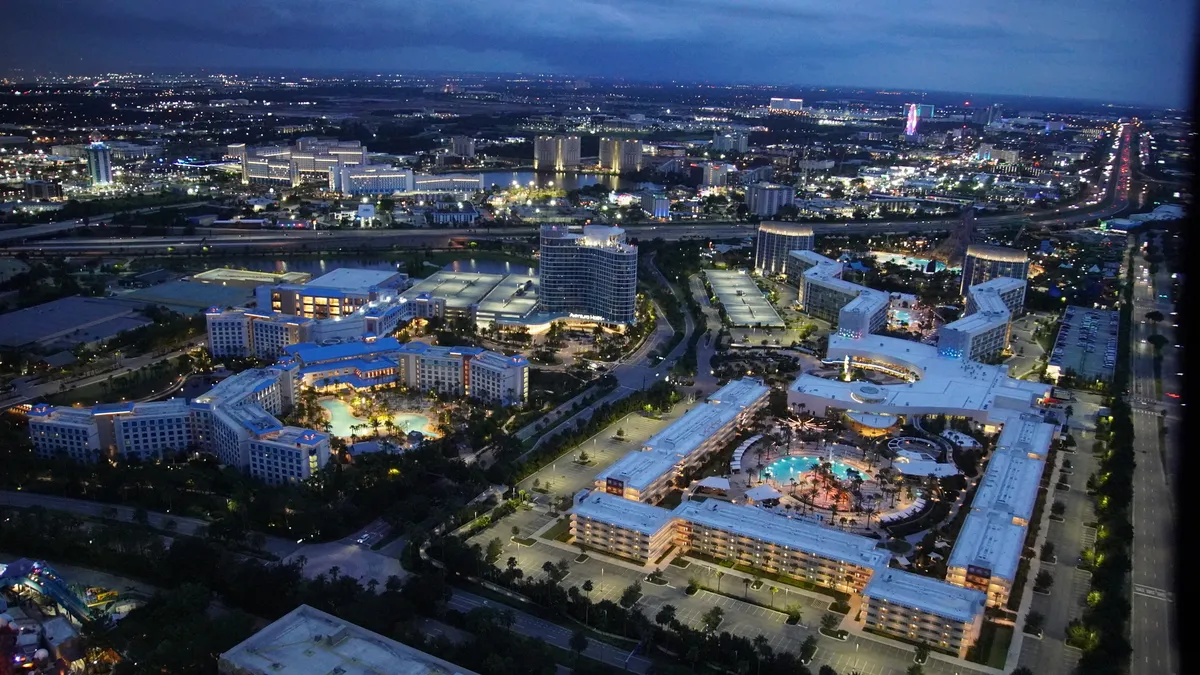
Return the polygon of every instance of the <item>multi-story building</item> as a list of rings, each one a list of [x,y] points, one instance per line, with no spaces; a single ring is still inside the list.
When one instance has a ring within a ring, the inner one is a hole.
[[[970,287],[1001,277],[1023,280],[1028,279],[1029,263],[1028,255],[1024,250],[993,246],[973,244],[967,247],[962,269],[961,295],[967,296]]]
[[[575,135],[559,135],[555,136],[539,136],[534,139],[534,169],[538,171],[558,171],[577,170],[580,165],[580,137]]]
[[[979,311],[982,305],[980,298],[987,294],[996,294],[1013,317],[1018,317],[1024,314],[1024,302],[1027,284],[1026,280],[1022,278],[999,277],[969,287],[966,294],[967,303],[965,312],[969,314]]]
[[[206,314],[209,353],[214,357],[242,357],[255,356],[261,358],[272,359],[283,353],[283,349],[289,345],[310,341],[314,319],[268,312],[262,313],[244,309],[222,310],[214,306]]]
[[[1022,553],[1027,532],[1027,528],[1014,522],[1010,515],[1001,511],[987,511],[977,512],[973,510],[965,520],[952,549],[947,564],[946,580],[952,584],[985,592],[989,606],[1003,607],[1008,601]]]
[[[636,321],[637,248],[625,241],[625,232],[621,228],[596,225],[585,226],[582,233],[572,233],[567,226],[547,225],[542,227],[540,237],[539,306],[548,312],[566,312],[575,317],[613,324],[630,324]]]
[[[102,142],[93,142],[86,149],[90,185],[95,186],[104,186],[109,185],[113,182],[112,177],[111,155],[108,146]]]
[[[293,367],[299,384],[322,389],[364,389],[396,383],[415,390],[453,396],[464,396],[485,402],[506,406],[524,403],[528,396],[529,362],[522,356],[507,356],[477,347],[439,347],[420,342],[399,343],[395,338],[372,338],[367,340],[328,345],[298,344],[286,348],[288,367]]]
[[[63,455],[75,461],[86,462],[98,461],[106,449],[101,443],[99,429],[90,409],[67,407],[56,407],[40,403],[33,406],[28,414],[30,438],[35,451],[40,456],[48,458]]]
[[[583,491],[577,497],[570,519],[570,531],[577,545],[641,563],[656,562],[668,551],[675,541],[672,511],[597,491]]]
[[[301,605],[219,656],[216,672],[220,675],[311,675],[317,673],[347,675],[365,675],[369,673],[392,673],[442,675],[479,675],[459,666],[306,605]]]
[[[859,592],[869,583],[875,570],[886,566],[891,554],[877,548],[875,540],[828,528],[805,520],[777,514],[753,506],[737,505],[714,499],[702,502],[686,501],[672,513],[679,522],[675,542],[680,549],[786,576],[845,592]]]
[[[795,284],[798,289],[797,307],[806,313],[836,325],[840,336],[857,338],[877,331],[885,325],[890,299],[888,294],[841,279],[842,264],[811,251],[800,250],[788,252],[784,273],[789,282]]]
[[[257,303],[260,310],[315,319],[347,317],[369,303],[396,296],[408,285],[408,277],[405,273],[345,268],[340,268],[304,284],[285,284],[259,287],[256,291]]]
[[[763,222],[758,225],[755,255],[755,271],[765,276],[777,276],[785,273],[790,251],[812,250],[814,242],[814,233],[811,226],[778,222]]]
[[[918,117],[923,120],[933,119],[934,116],[935,108],[933,104],[917,104]]]
[[[398,192],[412,192],[415,188],[414,173],[411,168],[396,167],[385,165],[342,165],[329,168],[329,189],[333,192],[347,195],[392,194]]]
[[[357,141],[340,141],[303,136],[294,146],[282,145],[248,147],[243,143],[229,144],[226,155],[240,161],[243,183],[270,183],[297,186],[305,179],[328,180],[331,172],[345,166],[359,166],[367,164],[367,150]]]
[[[771,98],[768,107],[769,112],[775,114],[793,114],[803,111],[804,107],[804,103],[803,99],[789,98]]]
[[[712,149],[718,151],[744,153],[748,152],[748,146],[749,134],[744,132],[739,132],[735,131],[726,133],[714,132],[712,143]]]
[[[758,216],[766,218],[774,217],[783,207],[793,205],[795,201],[795,188],[783,185],[761,182],[756,184],[748,186],[746,190],[746,205],[750,212]]]
[[[926,644],[934,648],[963,657],[971,645],[979,636],[986,596],[982,591],[950,585],[940,580],[895,569],[885,568],[876,573],[863,591],[864,601],[865,627],[871,630]]]
[[[639,451],[629,452],[595,477],[594,486],[598,490],[636,501],[654,503],[666,496],[679,476],[689,469],[702,465],[707,458],[730,442],[741,427],[766,403],[770,388],[758,380],[746,377],[729,383],[710,396],[704,405],[697,406],[647,441]]]
[[[641,200],[642,209],[646,216],[651,218],[664,220],[670,218],[670,200],[664,193],[654,192],[647,192],[642,195]]]
[[[37,180],[28,180],[24,182],[23,188],[24,198],[27,200],[58,200],[63,198],[63,192],[61,184],[53,181]]]
[[[728,185],[730,174],[736,170],[734,165],[722,162],[706,162],[703,166],[703,186],[710,187],[718,187]]]
[[[601,169],[613,173],[626,173],[640,171],[642,167],[642,160],[643,150],[641,141],[637,139],[625,139],[604,137],[600,139],[599,150],[599,164]]]
[[[468,158],[474,158],[476,153],[475,142],[472,137],[459,135],[451,137],[451,154],[459,157]]]

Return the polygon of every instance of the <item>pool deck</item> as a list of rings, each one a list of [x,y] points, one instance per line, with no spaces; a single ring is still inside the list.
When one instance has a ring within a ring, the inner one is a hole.
[[[352,413],[349,405],[336,398],[326,398],[319,402],[331,424],[331,434],[344,439],[350,438],[352,434],[350,426],[368,420],[356,416]],[[436,437],[441,436],[433,428],[433,422],[430,417],[420,412],[412,411],[399,411],[389,414],[397,429],[402,429],[405,434],[411,431],[418,431],[429,437]],[[339,412],[348,419],[339,419],[339,414],[333,408],[339,406],[343,409]],[[419,419],[425,421],[419,425],[411,423]]]

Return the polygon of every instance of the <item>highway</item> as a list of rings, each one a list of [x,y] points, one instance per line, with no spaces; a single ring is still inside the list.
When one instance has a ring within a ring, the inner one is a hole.
[[[449,248],[456,239],[487,240],[522,239],[538,235],[538,228],[525,226],[493,228],[482,227],[415,230],[375,229],[269,232],[259,230],[234,233],[226,231],[209,235],[105,238],[93,237],[24,242],[18,240],[47,233],[46,228],[73,229],[74,220],[1,232],[0,243],[10,242],[0,254],[48,254],[71,253],[83,255],[121,254],[188,254],[217,251],[231,253],[290,251],[379,250],[385,248]],[[1127,169],[1109,176],[1102,198],[1075,207],[1069,206],[1047,211],[977,217],[976,228],[985,231],[1025,220],[1060,227],[1115,215],[1128,207],[1129,174]],[[674,223],[628,225],[624,227],[631,238],[661,238],[668,241],[695,239],[724,239],[748,237],[755,233],[754,224],[733,222],[696,224]],[[945,231],[955,226],[957,219],[809,223],[817,234],[875,234],[917,231]],[[1128,149],[1132,128],[1126,127],[1122,137],[1123,148]]]
[[[1143,278],[1140,269],[1145,263],[1135,254],[1135,276],[1129,400],[1132,406],[1137,466],[1134,475],[1131,621],[1132,675],[1175,675],[1181,671],[1176,638],[1174,596],[1176,529],[1177,525],[1173,489],[1177,489],[1178,443],[1182,429],[1183,404],[1177,399],[1159,396],[1154,373],[1154,346],[1144,341],[1156,332],[1170,339],[1163,350],[1162,387],[1164,392],[1179,393],[1182,383],[1181,350],[1175,347],[1174,306],[1170,300],[1171,275],[1162,268],[1157,274]],[[1144,319],[1146,314],[1155,310],[1162,312],[1166,320],[1157,325]],[[1166,438],[1159,434],[1160,417],[1165,412]]]

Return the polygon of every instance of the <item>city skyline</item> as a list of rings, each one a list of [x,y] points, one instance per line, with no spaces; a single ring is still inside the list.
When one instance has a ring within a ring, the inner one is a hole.
[[[1190,84],[1192,5],[1175,0],[1140,7],[1111,1],[1092,5],[1084,14],[1062,3],[1018,2],[1019,7],[962,9],[943,0],[909,3],[902,14],[874,2],[832,8],[808,1],[749,0],[731,5],[703,0],[630,3],[622,0],[564,5],[538,0],[525,0],[502,7],[459,2],[411,3],[372,0],[355,12],[336,11],[319,3],[284,4],[268,0],[164,6],[139,0],[122,0],[97,7],[73,0],[48,3],[14,0],[0,54],[13,68],[65,70],[133,70],[191,68],[255,70],[275,68],[407,72],[452,71],[537,73],[585,77],[630,77],[645,80],[966,91],[1007,96],[1049,96],[1179,107],[1186,105]]]

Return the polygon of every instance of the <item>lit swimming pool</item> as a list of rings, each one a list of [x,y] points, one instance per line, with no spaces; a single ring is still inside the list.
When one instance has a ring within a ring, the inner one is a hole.
[[[909,311],[901,309],[902,310],[894,310],[893,315],[895,321],[907,323],[911,322],[911,315]]]
[[[328,399],[320,402],[321,406],[330,414],[331,434],[343,438],[348,438],[352,435],[367,435],[374,431],[369,427],[359,431],[352,430],[351,426],[367,421],[352,414],[348,405],[337,399]],[[419,431],[428,436],[438,436],[433,429],[431,420],[426,416],[414,413],[395,413],[390,416],[397,434],[413,431]],[[385,428],[381,426],[381,431],[387,433]]]
[[[781,483],[787,484],[791,478],[799,479],[801,475],[814,469],[824,460],[816,457],[806,456],[792,456],[777,459],[767,466],[765,471],[770,477]],[[840,480],[847,480],[851,473],[858,473],[855,469],[841,462],[832,461],[832,469],[834,476]]]

